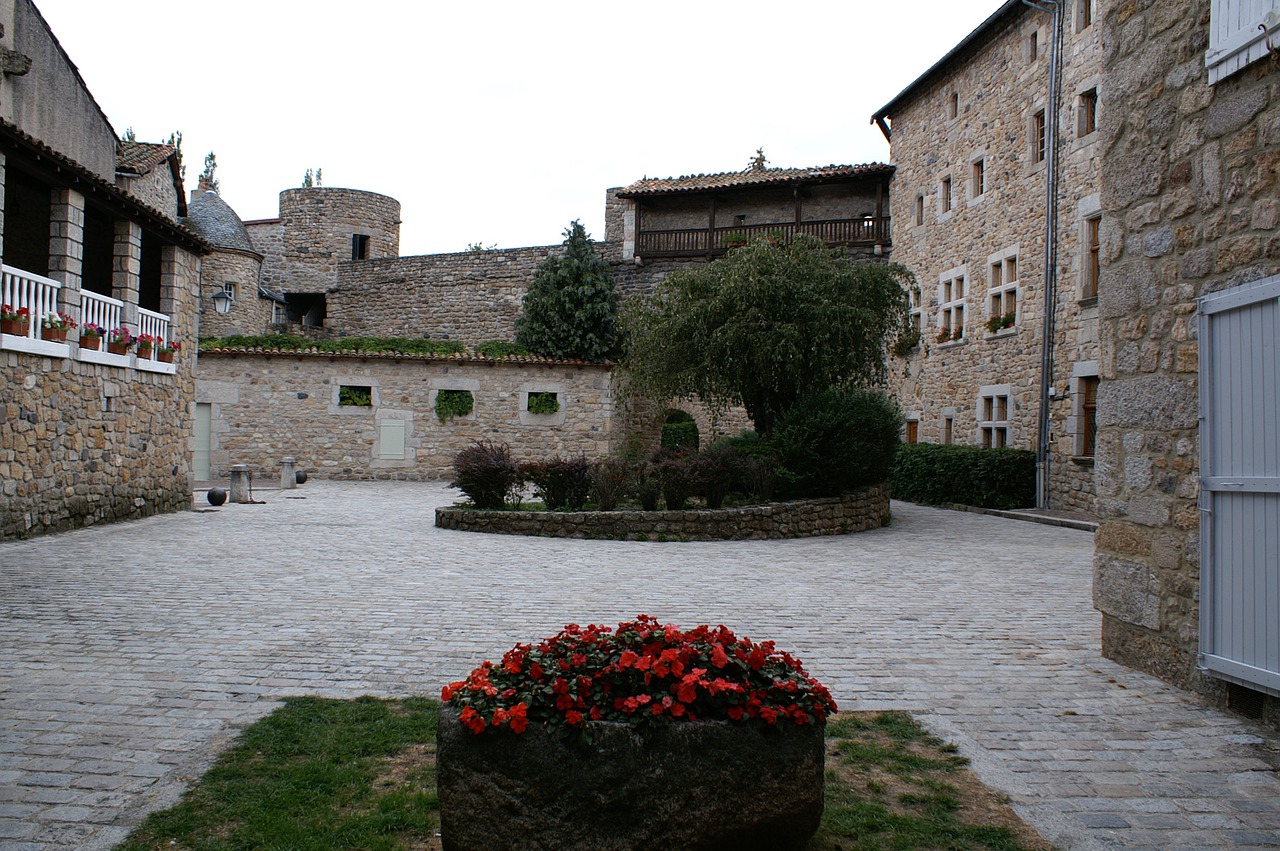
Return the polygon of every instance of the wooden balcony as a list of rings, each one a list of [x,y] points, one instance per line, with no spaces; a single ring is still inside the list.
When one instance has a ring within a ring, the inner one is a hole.
[[[672,230],[642,230],[637,235],[635,254],[643,258],[688,257],[723,254],[728,248],[747,240],[764,237],[788,241],[799,235],[815,237],[829,246],[872,246],[879,244],[888,249],[890,242],[890,217],[868,216],[864,218],[733,226],[726,227]]]

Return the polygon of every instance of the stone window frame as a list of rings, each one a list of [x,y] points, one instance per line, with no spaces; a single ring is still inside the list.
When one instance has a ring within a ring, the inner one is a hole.
[[[480,404],[479,394],[480,384],[479,379],[453,377],[445,375],[428,379],[428,410],[436,417],[435,421],[439,423],[439,418],[435,414],[437,396],[441,390],[456,390],[469,391],[472,395],[473,404],[471,413],[451,417],[444,423],[440,423],[443,426],[455,421],[475,421]]]
[[[969,159],[969,174],[967,180],[967,203],[971,206],[982,202],[989,193],[989,175],[987,167],[987,155],[985,150],[973,153]]]
[[[914,220],[914,227],[921,228],[925,225],[925,202],[926,192],[921,191],[916,194]]]
[[[375,377],[366,375],[343,374],[331,377],[330,382],[332,387],[328,413],[345,416],[366,416],[372,413],[376,414],[381,404],[379,380]],[[370,406],[342,405],[340,401],[341,388],[345,386],[370,387]]]
[[[966,265],[960,265],[944,272],[939,276],[938,297],[937,328],[940,333],[944,328],[954,334],[956,316],[962,333],[959,340],[953,340],[939,345],[957,345],[967,341],[967,335],[965,319],[966,313],[966,300],[968,289],[968,274]],[[957,281],[959,285],[959,292],[957,297]]]
[[[922,419],[920,411],[911,411],[904,414],[904,423],[902,437],[903,442],[909,444],[914,444],[919,443],[919,426]]]
[[[945,101],[945,118],[949,122],[958,120],[960,112],[959,103],[959,93],[957,88],[952,88],[948,90]]]
[[[1067,417],[1065,429],[1071,437],[1073,462],[1084,465],[1092,464],[1095,456],[1097,431],[1096,410],[1097,392],[1100,387],[1100,373],[1098,361],[1073,362],[1069,388],[1072,413]],[[1091,407],[1089,396],[1090,384],[1094,393]],[[1091,431],[1095,446],[1088,446]]]
[[[1024,64],[1030,65],[1035,64],[1043,53],[1041,46],[1040,28],[1036,27],[1029,31],[1023,41],[1023,56]]]
[[[1102,214],[1100,193],[1095,193],[1080,199],[1077,205],[1079,256],[1080,270],[1078,288],[1078,302],[1082,307],[1096,306],[1100,286],[1101,264],[1101,228]]]
[[[1000,448],[1014,445],[1014,429],[1012,416],[1015,400],[1012,384],[980,385],[978,392],[976,410],[975,445],[985,448]]]
[[[1048,127],[1049,113],[1046,106],[1040,103],[1032,103],[1027,110],[1027,138],[1029,173],[1046,168],[1047,157]]]
[[[939,175],[936,188],[937,198],[937,214],[939,223],[949,221],[955,211],[954,196],[954,181],[951,172],[946,172]]]
[[[518,420],[521,425],[544,427],[562,426],[566,420],[567,410],[572,402],[564,382],[548,381],[529,381],[521,384],[516,395]],[[560,409],[553,414],[536,414],[528,411],[528,398],[531,393],[554,393]]]
[[[922,342],[927,326],[923,309],[923,293],[919,287],[914,285],[908,288],[909,305],[908,316],[908,328],[917,332]],[[917,342],[917,347],[921,344]]]
[[[1077,0],[1075,7],[1074,14],[1075,32],[1079,34],[1091,27],[1096,20],[1096,15],[1093,6],[1093,0]]]
[[[1022,294],[1020,284],[1020,275],[1021,269],[1019,244],[1016,243],[988,256],[987,261],[987,285],[986,314],[988,320],[998,315],[1002,316],[1012,310],[1015,314],[1014,326],[992,332],[990,336],[1008,336],[1016,333],[1021,321]],[[998,303],[999,313],[994,312]]]
[[[352,235],[351,245],[352,244],[351,261],[357,261],[370,259],[371,241],[371,234],[355,231]]]
[[[1084,141],[1097,132],[1098,126],[1099,88],[1095,83],[1082,87],[1075,97],[1076,125],[1076,140]]]
[[[952,445],[954,442],[955,431],[954,426],[957,412],[954,407],[944,407],[940,410],[939,417],[940,440],[943,445]]]

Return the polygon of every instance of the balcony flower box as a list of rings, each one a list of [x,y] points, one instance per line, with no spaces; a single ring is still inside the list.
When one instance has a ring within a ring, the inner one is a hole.
[[[126,356],[134,341],[132,333],[128,328],[122,326],[111,331],[108,336],[107,350],[110,354]]]
[[[0,307],[0,333],[18,336],[27,336],[29,324],[29,308],[14,308],[6,304]]]
[[[102,337],[105,335],[105,331],[99,326],[93,323],[86,323],[81,329],[79,340],[79,348],[86,350],[91,350],[96,351],[100,349]]]
[[[41,321],[41,336],[43,340],[65,344],[68,332],[76,328],[77,324],[70,315],[60,312],[47,314]]]

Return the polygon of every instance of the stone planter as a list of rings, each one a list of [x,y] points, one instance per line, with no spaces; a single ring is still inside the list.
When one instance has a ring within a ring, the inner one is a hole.
[[[63,329],[58,329],[43,327],[41,329],[41,336],[43,340],[59,343],[66,343],[67,331]]]
[[[101,341],[101,337],[97,335],[81,335],[79,339],[79,348],[87,350],[92,350],[96,351],[100,349]]]
[[[712,721],[668,724],[641,735],[627,724],[592,723],[593,744],[582,746],[532,723],[524,734],[493,731],[477,736],[463,727],[453,706],[443,706],[439,720],[437,766],[442,838],[444,851],[499,851],[513,849],[557,851],[629,851],[640,848],[699,849],[703,851],[801,851],[818,827],[823,809],[824,775],[824,726],[734,724]]]
[[[26,336],[28,328],[28,320],[0,320],[0,333],[18,336]]]

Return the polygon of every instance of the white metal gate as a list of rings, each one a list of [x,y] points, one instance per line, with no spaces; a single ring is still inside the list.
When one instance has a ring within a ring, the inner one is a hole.
[[[1200,364],[1199,369],[1201,495],[1201,618],[1200,657],[1202,667],[1217,676],[1280,695],[1280,347],[1280,275],[1199,299]]]

